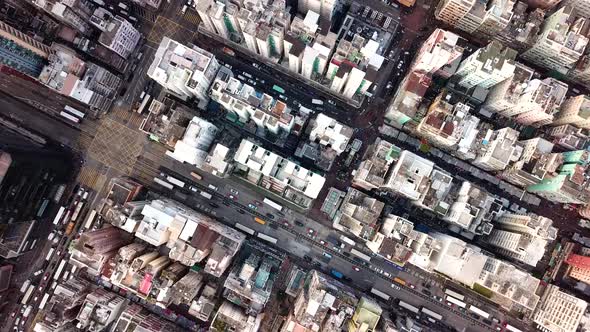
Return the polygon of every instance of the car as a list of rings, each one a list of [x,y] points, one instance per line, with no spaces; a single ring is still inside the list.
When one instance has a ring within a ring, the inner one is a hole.
[[[248,204],[248,208],[249,208],[253,210],[257,210],[258,207],[255,205],[251,203]]]
[[[260,207],[264,204],[260,202],[261,201],[255,200],[253,203],[258,206]]]
[[[244,213],[246,212],[241,209],[236,210],[238,211],[238,213],[242,214],[246,214]]]
[[[270,213],[268,213],[264,214],[270,219],[274,219],[276,217],[274,215]]]
[[[387,272],[383,272],[381,273],[387,277],[391,277],[391,274]],[[383,271],[382,269],[381,271]]]
[[[33,302],[37,302],[39,298],[40,297],[36,296],[33,298]]]
[[[500,326],[496,326],[495,329],[497,331],[502,331],[502,327]]]
[[[229,207],[232,205],[228,202],[230,201],[225,200],[222,202],[225,206]]]
[[[286,220],[283,220],[283,225],[286,227],[291,227],[290,223]]]
[[[326,242],[323,240],[318,241],[321,243],[319,244],[326,245]]]
[[[209,205],[214,208],[219,208],[219,205],[213,202],[210,202]]]
[[[356,266],[354,266],[352,267],[354,271],[359,272],[360,272],[360,268]]]
[[[425,289],[423,289],[422,292],[424,294],[430,296],[431,294],[431,292],[429,290]]]
[[[236,200],[238,199],[234,196],[235,195],[230,194],[229,193],[228,198],[235,201]]]
[[[300,227],[304,227],[304,225],[301,221],[297,220],[295,220],[295,225],[299,226]]]
[[[398,290],[402,289],[397,285],[392,283],[391,286],[393,288],[397,290]]]
[[[409,283],[407,284],[411,287],[409,288],[415,289],[415,286],[413,284]]]
[[[446,304],[451,307],[453,307],[453,304],[452,303],[447,301]]]
[[[42,292],[44,288],[43,286],[39,286],[38,289],[41,293]]]
[[[61,256],[62,252],[61,250],[58,250],[56,253],[57,256]]]
[[[313,235],[315,232],[316,231],[311,228],[308,228],[308,234]]]
[[[13,318],[16,316],[17,312],[17,310],[16,310],[12,312],[11,311],[10,317]]]
[[[306,255],[304,255],[304,260],[308,262],[311,262],[312,260],[312,258],[310,256]]]
[[[42,279],[44,281],[46,281],[49,277],[49,273],[47,273],[49,272],[45,273]]]

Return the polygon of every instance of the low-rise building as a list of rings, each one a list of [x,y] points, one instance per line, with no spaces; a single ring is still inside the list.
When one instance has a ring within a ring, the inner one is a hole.
[[[292,109],[284,102],[275,98],[268,94],[257,90],[252,86],[241,81],[234,77],[230,70],[223,68],[219,72],[211,86],[210,95],[213,100],[220,104],[223,109],[227,112],[231,120],[238,121],[242,123],[253,122],[259,129],[275,135],[290,133],[294,126],[295,121],[295,117],[292,113]]]
[[[348,232],[365,241],[372,239],[376,232],[377,222],[385,204],[378,200],[367,195],[360,191],[350,187],[333,221],[333,227],[340,230]]]
[[[92,329],[100,330],[106,328],[115,322],[126,306],[128,300],[114,293],[112,293],[102,288],[97,288],[92,293],[88,294],[76,318],[78,321],[76,327],[83,330]]]
[[[588,305],[587,302],[567,293],[563,292],[558,286],[552,285],[548,285],[532,318],[537,327],[545,331],[556,332],[574,332],[578,330],[579,325]]]
[[[280,332],[288,332],[302,330],[309,330],[333,332],[342,331],[354,313],[354,307],[357,302],[357,298],[346,290],[345,286],[330,278],[312,269],[308,274],[302,288],[299,291]]]
[[[352,185],[355,187],[370,191],[370,190],[382,187],[384,185],[387,174],[391,165],[396,162],[401,152],[401,149],[393,144],[378,137],[374,143],[367,149],[363,157],[363,160],[354,174],[352,181]]]
[[[244,259],[237,262],[231,270],[224,284],[224,297],[231,302],[245,309],[247,314],[256,315],[262,312],[270,298],[277,273],[282,262],[275,256],[250,247],[246,247],[254,249],[248,250],[242,255]]]
[[[210,326],[210,331],[215,332],[235,331],[252,332],[257,332],[260,326],[261,316],[254,316],[246,314],[242,308],[228,301],[223,301],[223,302],[217,311]]]
[[[374,301],[363,296],[359,301],[351,318],[348,324],[348,331],[360,331],[373,332],[378,331],[377,326],[384,310]]]
[[[304,208],[309,208],[314,200],[317,198],[326,180],[325,178],[255,144],[249,140],[243,139],[234,157],[236,173],[249,182],[257,186],[267,190],[279,196],[289,202]]]
[[[433,102],[429,107],[427,113],[417,126],[416,131],[418,135],[426,139],[434,145],[441,147],[448,148],[456,146],[465,135],[465,131],[471,127],[470,125],[473,121],[474,116],[470,115],[470,107],[463,103],[459,102],[452,104],[448,101],[452,98],[449,94],[442,92]]]
[[[215,77],[220,66],[214,55],[209,52],[194,46],[190,48],[175,41],[165,36],[161,42],[154,56],[154,60],[147,71],[147,75],[171,93],[184,100],[191,98],[197,98],[200,106],[204,107],[209,100],[208,90]]]
[[[461,232],[471,233],[467,236],[480,235],[489,235],[493,228],[492,222],[495,216],[501,209],[501,205],[496,198],[481,188],[467,181],[463,181],[460,185],[456,185],[450,190],[448,194],[451,198],[449,202],[448,212],[442,218],[452,226],[459,227]]]
[[[353,130],[351,127],[344,125],[320,112],[316,118],[312,120],[310,125],[309,142],[305,142],[296,150],[296,156],[305,157],[314,161],[317,166],[326,171],[330,169],[335,159],[345,151],[353,134]]]
[[[189,309],[189,314],[190,314],[205,322],[207,322],[213,313],[215,308],[217,291],[217,286],[212,283],[208,283],[203,289],[198,299],[193,300]]]
[[[414,229],[414,224],[404,218],[394,215],[388,215],[384,220],[379,232],[375,234],[374,238],[366,243],[367,247],[375,253],[400,266],[404,266],[408,262],[417,265],[425,265],[424,260],[429,258],[434,250],[438,250],[438,243],[432,236]]]

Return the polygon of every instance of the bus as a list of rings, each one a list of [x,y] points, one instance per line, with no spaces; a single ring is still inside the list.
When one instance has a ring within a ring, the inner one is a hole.
[[[390,296],[387,294],[377,289],[373,288],[371,288],[371,293],[385,300],[386,301],[390,300]]]
[[[273,85],[272,89],[275,91],[280,93],[283,94],[285,93],[285,90],[281,87],[277,85]]]
[[[264,220],[258,217],[256,217],[254,218],[255,222],[256,222],[262,225],[264,225],[267,223]]]
[[[72,213],[71,221],[75,222],[76,221],[78,216],[79,216],[81,210],[85,204],[84,202],[79,202],[76,207],[73,214]]]
[[[53,276],[53,280],[59,280],[59,278],[60,278],[66,263],[66,260],[64,259],[62,259],[56,271]]]
[[[484,318],[484,319],[488,319],[490,316],[488,313],[472,305],[470,305],[469,308],[469,310]]]
[[[442,315],[439,314],[425,307],[422,307],[421,312],[439,321],[442,320]]]
[[[20,289],[20,292],[23,293],[26,291],[31,284],[31,282],[28,278],[23,284]]]
[[[186,185],[185,184],[184,182],[177,179],[171,176],[167,176],[166,179],[168,182],[181,188],[182,188]]]
[[[416,307],[401,300],[399,302],[399,306],[413,313],[417,314],[419,313],[419,309]]]
[[[397,283],[402,285],[405,286],[406,284],[405,280],[402,279],[398,277],[396,277],[392,280],[396,282],[397,282]]]
[[[196,179],[198,180],[202,180],[202,176],[199,174],[195,172],[191,172],[190,175]]]
[[[523,331],[509,324],[506,325],[506,329],[507,331],[516,332],[521,332]]]
[[[96,210],[92,210],[88,216],[84,225],[84,229],[87,230],[91,228],[93,224],[97,214]]]
[[[255,233],[255,231],[254,230],[239,223],[236,223],[234,227],[250,235],[254,235]]]
[[[137,110],[137,113],[141,114],[143,112],[151,98],[152,97],[148,94],[146,94],[143,98],[142,102]]]
[[[66,119],[75,123],[79,123],[80,121],[80,119],[64,111],[61,111],[60,114],[60,116]]]
[[[53,223],[54,225],[58,225],[59,222],[65,211],[65,207],[63,206],[61,206],[58,211],[54,219]]]
[[[55,248],[51,247],[48,252],[47,256],[46,257],[46,261],[49,261],[52,255],[53,255],[54,249]]]
[[[173,189],[173,185],[166,181],[162,180],[159,178],[155,177],[154,180],[154,182],[170,190],[172,190]]]
[[[257,235],[257,237],[268,242],[275,244],[277,243],[277,239],[276,239],[265,234],[259,232]]]
[[[67,112],[81,119],[82,119],[85,117],[85,113],[82,112],[68,105],[66,105],[64,109]]]
[[[283,207],[275,202],[267,198],[264,198],[263,203],[264,203],[275,209],[279,211],[279,212],[282,211]]]
[[[40,310],[44,309],[45,306],[49,298],[49,293],[45,293],[39,305],[38,309]]]
[[[446,294],[455,298],[456,299],[461,300],[459,301],[464,301],[465,298],[464,295],[462,295],[448,288],[446,289],[445,290],[445,294]]]
[[[341,235],[340,238],[342,241],[343,242],[348,244],[354,247],[356,244],[353,240],[343,235]]]
[[[367,255],[359,251],[354,248],[351,249],[351,254],[368,262],[370,262],[370,256]]]
[[[21,301],[21,304],[26,305],[30,299],[30,298],[32,294],[35,289],[35,285],[29,285],[25,294]]]
[[[465,308],[466,308],[466,304],[463,302],[451,296],[447,296],[446,299],[449,302],[458,306],[458,307]]]

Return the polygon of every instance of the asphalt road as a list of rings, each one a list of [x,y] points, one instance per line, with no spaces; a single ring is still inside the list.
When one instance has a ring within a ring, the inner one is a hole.
[[[173,198],[203,212],[208,213],[228,224],[232,225],[238,222],[250,228],[276,238],[281,249],[290,254],[300,258],[307,256],[312,257],[320,269],[328,273],[333,268],[352,278],[351,285],[365,292],[374,287],[392,296],[419,307],[424,306],[444,316],[446,323],[466,331],[479,331],[489,329],[483,322],[461,312],[422,293],[422,282],[430,283],[429,289],[432,295],[443,296],[445,284],[444,280],[433,275],[425,277],[423,272],[408,266],[401,270],[380,258],[372,257],[370,265],[365,266],[347,252],[353,247],[346,245],[344,250],[340,249],[335,250],[331,244],[324,245],[320,241],[326,239],[329,235],[340,236],[335,230],[323,226],[301,214],[291,210],[284,211],[283,217],[275,210],[263,204],[254,211],[247,206],[264,200],[264,195],[254,192],[245,184],[232,178],[220,179],[214,176],[200,173],[204,179],[197,182],[189,175],[192,168],[184,164],[174,163],[173,169],[161,168],[164,173],[177,177],[200,190],[208,192],[214,195],[213,201],[214,205],[210,205],[211,201],[186,188],[170,191],[156,185],[156,189],[167,193]],[[482,308],[501,320],[509,319],[495,307],[482,302],[476,298],[467,296],[466,302]],[[415,289],[402,286],[400,290],[392,288],[392,279],[395,275],[414,285]],[[253,220],[255,216],[267,220],[267,225],[260,225]],[[231,189],[239,191],[235,201],[228,198]],[[327,263],[322,261],[324,252],[330,254],[333,258]],[[295,220],[301,221],[306,227],[296,226]],[[211,190],[207,184],[214,184],[218,191]],[[272,213],[274,218],[270,220],[266,213]],[[356,250],[365,251],[364,248],[357,246]],[[309,229],[313,230],[314,235],[310,236]],[[355,271],[354,266],[362,270],[359,272]],[[234,208],[227,209],[224,205]],[[274,221],[276,226],[270,226]]]

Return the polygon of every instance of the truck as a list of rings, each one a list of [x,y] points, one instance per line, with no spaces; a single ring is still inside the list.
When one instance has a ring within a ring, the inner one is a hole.
[[[206,198],[208,199],[212,199],[212,195],[210,193],[203,191],[201,191],[200,194],[201,196]]]
[[[343,278],[343,274],[340,272],[334,269],[331,269],[331,275],[338,279],[342,279]]]
[[[70,221],[68,224],[66,229],[65,232],[66,235],[70,235],[72,232],[74,228],[75,224],[73,221]]]
[[[27,318],[30,314],[32,310],[32,305],[28,305],[25,310],[23,314],[23,318]]]

